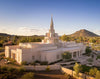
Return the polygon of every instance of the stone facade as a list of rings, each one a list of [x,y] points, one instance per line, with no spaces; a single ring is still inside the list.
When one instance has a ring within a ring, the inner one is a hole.
[[[76,43],[72,41],[73,42],[64,42],[60,40],[59,41],[59,37],[57,33],[56,34],[54,28],[53,24],[53,20],[51,17],[51,20],[50,29],[48,33],[46,33],[46,35],[43,41],[42,39],[42,42],[34,43],[19,43],[19,45],[6,46],[5,49],[5,56],[11,58],[15,59],[19,64],[24,61],[29,62],[29,63],[32,62],[37,61],[35,60],[42,61],[47,61],[49,63],[62,59],[62,53],[63,53],[67,51],[71,53],[72,54],[72,58],[76,57],[75,58],[81,57],[84,52],[85,54],[85,50],[86,46],[84,44],[80,43]]]

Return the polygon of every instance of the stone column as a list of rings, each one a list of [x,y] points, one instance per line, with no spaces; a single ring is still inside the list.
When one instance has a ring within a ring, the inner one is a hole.
[[[79,58],[80,56],[80,50],[79,52]]]
[[[72,59],[73,57],[73,51],[72,53]]]
[[[80,52],[80,57],[81,55],[81,50]]]
[[[78,50],[76,53],[76,57],[78,58]]]

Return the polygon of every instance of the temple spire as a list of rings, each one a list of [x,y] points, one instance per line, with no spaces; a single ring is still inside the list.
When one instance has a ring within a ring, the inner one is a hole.
[[[54,30],[53,19],[51,15],[51,19],[50,28],[50,32],[53,33],[54,33]]]
[[[51,20],[50,29],[54,29],[53,24],[53,19],[51,15]]]

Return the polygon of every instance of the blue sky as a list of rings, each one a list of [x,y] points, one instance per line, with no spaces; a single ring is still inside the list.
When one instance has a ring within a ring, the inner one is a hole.
[[[70,34],[78,30],[83,29],[87,29],[87,30],[95,32],[95,33],[100,35],[100,0],[0,0],[0,32],[2,33],[6,33],[18,35],[44,35],[48,30],[50,25],[51,15],[53,15],[54,25],[56,32],[60,34],[61,35],[66,34]]]

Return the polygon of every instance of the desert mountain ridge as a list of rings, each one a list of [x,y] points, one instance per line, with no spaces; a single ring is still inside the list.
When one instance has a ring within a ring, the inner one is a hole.
[[[92,32],[85,29],[81,29],[81,30],[74,32],[76,33],[70,34],[70,36],[75,37],[96,37],[100,36]]]
[[[100,36],[92,32],[85,29],[81,29],[81,30],[75,32],[75,33],[69,35],[67,36],[77,37],[81,37],[79,36],[84,37],[96,37]],[[13,35],[5,33],[0,33],[0,36],[23,36],[21,35]],[[45,36],[43,35],[30,35],[33,36]]]

